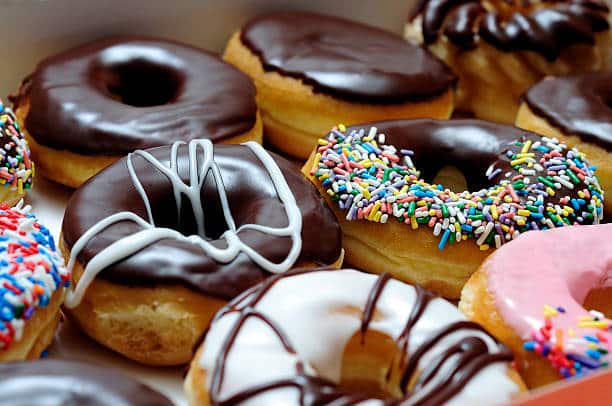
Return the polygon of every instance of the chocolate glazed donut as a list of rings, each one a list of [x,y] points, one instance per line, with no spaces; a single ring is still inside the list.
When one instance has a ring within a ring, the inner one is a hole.
[[[576,75],[545,79],[531,88],[524,96],[524,100],[531,110],[544,118],[555,127],[560,129],[566,134],[573,134],[578,135],[586,141],[593,143],[608,151],[612,151],[612,73],[594,73],[590,74]]]
[[[257,103],[261,112],[268,143],[288,155],[305,160],[318,137],[338,123],[350,124],[398,118],[406,119],[419,117],[448,118],[453,110],[453,90],[456,78],[449,68],[424,49],[406,42],[398,35],[367,25],[328,15],[303,12],[274,12],[253,18],[231,37],[224,53],[224,59],[252,77],[257,89]]]
[[[138,406],[171,406],[172,402],[166,397],[115,369],[96,367],[88,364],[70,361],[46,360],[33,362],[7,363],[0,365],[0,403],[16,406],[37,405],[57,406],[64,405],[86,405],[109,406],[127,405]]]
[[[252,142],[241,145],[213,145],[210,140],[192,140],[188,145],[181,143],[132,153],[104,170],[76,191],[68,204],[62,228],[61,246],[75,279],[75,290],[68,293],[65,303],[66,312],[94,339],[132,359],[151,365],[177,365],[192,359],[192,350],[216,311],[228,300],[274,273],[282,273],[294,267],[338,266],[342,262],[341,232],[333,214],[309,183],[289,161],[265,151],[259,144]]]
[[[240,38],[243,44],[258,56],[265,70],[296,78],[313,87],[314,92],[330,95],[348,101],[383,105],[432,99],[447,91],[455,82],[455,77],[447,67],[423,49],[407,44],[398,36],[376,28],[331,16],[300,12],[271,13],[254,19],[242,28]]]
[[[33,149],[40,145],[40,153],[66,151],[77,156],[68,156],[76,161],[81,157],[85,166],[96,166],[94,174],[107,164],[134,150],[154,147],[197,138],[206,138],[216,142],[241,142],[251,139],[261,141],[254,86],[248,77],[214,55],[193,47],[170,41],[133,37],[120,37],[97,41],[51,57],[41,62],[33,74],[26,78],[18,92],[12,99],[17,113],[34,145]],[[75,180],[53,179],[75,187],[86,180],[74,173]],[[49,176],[54,177],[52,161],[43,171]],[[104,162],[91,162],[99,156]]]

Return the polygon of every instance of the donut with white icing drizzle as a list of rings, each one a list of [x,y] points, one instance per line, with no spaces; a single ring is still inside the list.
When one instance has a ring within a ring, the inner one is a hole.
[[[66,297],[67,310],[88,333],[104,344],[130,357],[146,363],[167,365],[187,362],[191,357],[191,351],[212,315],[223,303],[274,273],[281,273],[297,266],[333,265],[341,260],[340,230],[332,214],[308,182],[290,162],[269,153],[256,143],[214,146],[209,140],[193,140],[189,144],[177,143],[170,146],[135,152],[105,170],[77,191],[69,203],[63,223],[62,247],[68,260],[68,267],[75,270],[75,288]],[[132,315],[120,321],[107,322],[117,314],[111,309],[112,304],[133,301],[130,306],[119,306]],[[169,312],[162,316],[177,332],[164,339],[163,322],[157,319],[160,305]],[[177,291],[165,298],[136,297],[147,290]],[[138,315],[139,321],[127,322],[142,311],[143,300],[149,316]],[[173,327],[172,321],[176,316],[186,321],[178,327]],[[107,290],[115,292],[112,300],[98,294]],[[154,331],[152,340],[140,340],[148,335],[142,331]],[[98,305],[109,310],[105,320],[100,314],[106,313]],[[119,332],[111,333],[119,322]],[[184,296],[189,304],[179,302]]]
[[[507,402],[522,389],[522,383],[509,364],[513,355],[477,324],[465,320],[453,305],[416,286],[412,286],[393,279],[387,273],[377,276],[353,270],[294,270],[271,278],[237,298],[217,313],[203,344],[193,361],[185,385],[190,403],[194,405],[294,405],[317,404],[351,405],[406,404],[495,404]]]

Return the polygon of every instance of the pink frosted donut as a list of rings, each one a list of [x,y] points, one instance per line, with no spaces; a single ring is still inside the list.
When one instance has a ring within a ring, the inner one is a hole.
[[[524,379],[529,386],[538,386],[558,379],[584,375],[596,370],[607,368],[612,358],[612,321],[604,315],[612,309],[612,223],[594,226],[568,227],[537,233],[529,232],[498,250],[487,259],[463,289],[460,307],[466,314],[482,324],[515,352]]]

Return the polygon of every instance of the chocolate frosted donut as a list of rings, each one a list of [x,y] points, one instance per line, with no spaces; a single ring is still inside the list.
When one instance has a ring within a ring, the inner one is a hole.
[[[123,405],[140,406],[171,406],[172,402],[166,397],[115,369],[97,367],[89,364],[71,361],[46,360],[42,361],[0,364],[0,403],[15,406],[38,405],[52,406],[75,405],[117,406]]]
[[[608,151],[612,151],[612,73],[595,73],[589,74],[547,78],[534,86],[525,94],[524,99],[529,108],[539,116],[544,117],[546,121],[566,134],[578,135],[586,142],[595,144]]]
[[[594,73],[546,78],[529,89],[524,95],[522,104],[516,118],[516,125],[549,137],[556,137],[586,153],[589,159],[597,168],[597,173],[603,190],[607,192],[612,191],[612,73]],[[612,213],[612,199],[607,199],[606,204],[606,215],[608,219]]]
[[[255,89],[249,78],[211,54],[190,46],[170,41],[133,37],[121,37],[97,41],[59,54],[43,60],[32,75],[25,80],[13,101],[18,115],[22,120],[29,135],[42,150],[67,151],[90,161],[99,156],[114,159],[134,150],[154,147],[197,138],[206,138],[216,142],[242,141],[251,138],[260,139],[260,129],[256,128],[257,112],[255,101]]]
[[[96,310],[96,294],[102,290],[172,291],[175,296],[167,296],[170,301],[182,296],[193,297],[195,301],[208,301],[188,310],[200,317],[208,312],[210,317],[218,306],[274,273],[280,273],[298,265],[332,265],[341,260],[341,233],[335,218],[310,184],[289,161],[267,152],[255,142],[237,146],[221,145],[213,146],[209,140],[196,140],[187,145],[175,144],[146,151],[137,151],[107,168],[75,192],[67,207],[62,228],[64,253],[70,252],[69,267],[76,266],[77,289],[68,295],[66,302],[82,326],[87,323],[85,315],[90,307]],[[171,350],[183,351],[182,358],[174,364],[190,360],[191,348],[182,344]],[[143,362],[154,363],[147,355],[127,355]],[[185,326],[201,333],[208,323],[206,319],[201,326]],[[141,338],[147,334],[136,330],[135,335]],[[152,301],[163,299],[146,296]],[[104,338],[94,337],[106,344]],[[160,327],[152,324],[154,331]]]
[[[472,111],[479,118],[513,124],[520,102],[520,97],[529,87],[545,76],[605,70],[612,67],[612,33],[609,28],[611,17],[609,3],[604,0],[420,0],[409,16],[404,36],[424,45],[451,66],[460,78],[457,97],[457,108]]]
[[[449,69],[424,50],[405,43],[399,36],[373,27],[330,16],[308,13],[288,12],[269,14],[251,20],[241,31],[240,40],[260,59],[265,70],[296,78],[313,87],[314,91],[330,95],[353,102],[389,104],[433,98],[447,91],[455,79]]]
[[[433,117],[448,118],[453,109],[452,92],[456,79],[449,69],[426,50],[403,41],[401,37],[381,29],[332,16],[302,12],[277,12],[254,18],[231,38],[225,51],[224,58],[252,77],[258,89],[257,100],[262,113],[269,142],[282,151],[298,158],[306,158],[317,137],[339,122],[347,124],[395,118]]]

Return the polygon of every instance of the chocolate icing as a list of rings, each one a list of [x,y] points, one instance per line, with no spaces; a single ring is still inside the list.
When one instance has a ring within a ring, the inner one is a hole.
[[[443,93],[453,86],[456,79],[450,70],[427,51],[405,42],[401,37],[373,27],[330,16],[301,12],[270,13],[252,20],[241,30],[241,42],[259,57],[264,69],[301,80],[312,87],[314,91],[352,102],[388,104],[429,99]]]
[[[525,101],[534,113],[544,118],[554,127],[559,129],[566,134],[580,136],[584,141],[596,144],[608,151],[612,151],[612,73],[590,73],[577,75],[547,78],[530,88],[524,96]]]
[[[83,406],[171,406],[172,402],[168,398],[133,379],[114,369],[97,367],[84,363],[69,361],[45,360],[43,361],[17,362],[0,364],[0,404],[19,406],[33,405],[60,406],[78,405]]]
[[[204,255],[201,249],[188,242],[164,239],[103,270],[98,277],[118,284],[135,285],[179,284],[207,295],[227,300],[266,278],[270,274],[252,262],[244,252],[227,264],[219,263]],[[274,227],[285,227],[288,220],[268,173],[261,162],[248,147],[239,145],[215,145],[214,160],[219,167],[236,226],[251,223]],[[146,207],[128,175],[125,157],[90,180],[74,193],[67,207],[62,228],[64,241],[69,249],[91,227],[99,221],[115,213],[128,210],[147,220]],[[341,232],[333,214],[312,186],[290,162],[271,153],[283,174],[302,214],[302,248],[298,261],[311,261],[321,264],[331,264],[339,258],[341,249]],[[135,171],[143,186],[151,203],[156,226],[177,229],[185,235],[197,234],[196,221],[188,199],[183,196],[180,220],[177,219],[176,206],[170,181],[142,157],[134,155],[133,160]],[[213,176],[209,173],[200,192],[204,202],[206,238],[221,248],[225,243],[218,238],[227,229]],[[240,239],[268,259],[277,263],[285,259],[292,245],[290,238],[269,235],[253,230],[239,231]],[[123,221],[110,226],[90,240],[78,257],[79,262],[86,264],[103,249],[116,241],[141,229],[137,224]],[[184,145],[179,148],[178,161],[179,173],[184,182],[189,180],[188,148]],[[169,165],[170,145],[149,150],[152,155],[165,165]]]
[[[252,128],[256,119],[255,88],[248,77],[214,55],[193,47],[170,41],[133,37],[121,37],[97,41],[53,56],[41,62],[34,73],[24,81],[17,96],[12,98],[16,108],[29,101],[30,109],[25,122],[29,134],[40,144],[57,149],[64,149],[87,155],[122,155],[134,150],[170,144],[175,141],[206,137],[216,142],[246,132]]]
[[[520,0],[521,6],[513,5],[520,2],[508,2],[508,10],[492,10],[488,3],[478,0],[421,0],[409,15],[409,22],[422,15],[422,33],[425,44],[431,44],[435,42],[442,31],[450,42],[463,49],[471,48],[481,39],[503,51],[535,51],[550,61],[554,61],[563,49],[573,44],[595,44],[595,33],[609,29],[607,18],[609,8],[604,1],[596,0],[554,0],[544,2],[544,7],[540,7],[532,0]]]
[[[469,321],[459,321],[444,327],[408,353],[408,340],[411,328],[417,323],[434,295],[415,285],[417,294],[413,309],[404,329],[397,341],[402,350],[402,356],[408,358],[407,362],[402,361],[403,370],[400,387],[404,397],[400,399],[385,399],[385,405],[401,405],[407,400],[409,404],[435,406],[443,404],[461,391],[467,382],[488,365],[500,362],[510,362],[513,358],[512,353],[504,346],[500,344],[479,325]],[[324,378],[312,376],[305,372],[303,361],[298,360],[296,364],[296,376],[253,387],[225,399],[219,398],[224,379],[226,361],[231,352],[232,346],[245,322],[252,317],[256,317],[265,323],[278,337],[284,348],[290,354],[298,353],[280,327],[264,314],[257,310],[257,304],[280,279],[312,272],[335,272],[329,269],[309,270],[300,269],[273,276],[234,300],[218,312],[216,320],[229,313],[240,313],[231,331],[224,342],[212,373],[209,393],[211,404],[217,406],[229,406],[236,405],[264,392],[286,387],[294,387],[300,391],[300,406],[332,403],[345,406],[359,403],[369,398],[361,393],[351,393],[344,391],[333,382]],[[430,351],[437,343],[459,330],[467,330],[486,334],[499,345],[499,353],[490,353],[486,342],[476,335],[471,335],[458,340],[446,349],[417,375],[417,368],[422,357]],[[366,332],[378,299],[391,277],[385,273],[380,275],[369,294],[363,313],[362,332]],[[413,378],[417,378],[412,390],[408,393],[408,384]],[[424,386],[433,382],[432,386],[425,391]]]

